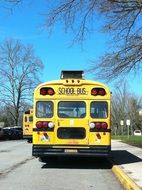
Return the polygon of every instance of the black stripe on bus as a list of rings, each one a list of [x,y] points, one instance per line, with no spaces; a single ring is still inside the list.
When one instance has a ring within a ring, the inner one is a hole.
[[[46,131],[44,132],[50,131],[54,131],[54,128],[43,128],[39,129],[37,128],[33,128],[33,131],[36,132],[42,132]]]
[[[41,132],[39,131],[43,132],[46,131],[44,132],[49,131],[54,131],[54,128],[45,128],[47,129],[43,128],[44,129],[40,128],[42,129],[34,128],[33,127],[33,131],[36,132]],[[90,129],[90,132],[111,132],[111,129],[100,129],[92,128],[94,129]]]
[[[94,129],[90,129],[90,132],[111,132],[111,129],[100,129],[92,128]]]

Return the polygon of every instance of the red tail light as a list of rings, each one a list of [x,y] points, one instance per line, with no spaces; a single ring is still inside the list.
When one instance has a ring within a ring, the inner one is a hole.
[[[101,129],[101,123],[97,122],[99,123],[96,123],[95,127],[96,125],[96,129]]]
[[[107,123],[104,122],[102,123],[101,124],[102,129],[107,129],[108,126]]]
[[[106,130],[108,128],[108,124],[105,122],[91,122],[91,124],[94,123],[94,127],[90,128],[92,127],[89,128],[93,129],[102,130]]]
[[[48,122],[42,122],[42,126],[43,128],[47,128],[48,126]]]
[[[104,96],[106,93],[105,89],[101,88],[93,88],[91,91],[91,95],[95,96],[100,95],[100,96]]]
[[[40,121],[36,123],[36,127],[39,129],[41,129],[43,126],[42,122],[43,124],[43,122]]]
[[[36,123],[36,127],[39,129],[47,129],[47,128],[52,130],[54,127],[54,123],[51,121],[39,121]]]
[[[39,121],[36,123],[36,127],[39,129],[43,128],[47,128],[48,126],[48,122]]]
[[[105,89],[101,88],[100,88],[98,92],[99,95],[104,96],[106,94]]]

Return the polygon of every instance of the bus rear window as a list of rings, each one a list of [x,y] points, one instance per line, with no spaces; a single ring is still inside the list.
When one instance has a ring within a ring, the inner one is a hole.
[[[90,114],[92,118],[107,118],[108,116],[108,103],[104,101],[94,101],[92,102],[91,103],[91,113]]]
[[[51,101],[40,101],[36,103],[36,117],[41,118],[49,118],[53,117],[53,102]]]
[[[30,116],[29,118],[29,122],[33,122],[33,116]]]
[[[25,116],[25,122],[27,122],[27,116]]]
[[[86,106],[85,102],[81,101],[61,101],[60,103],[59,101],[58,108],[58,116],[61,118],[84,118],[86,115]]]

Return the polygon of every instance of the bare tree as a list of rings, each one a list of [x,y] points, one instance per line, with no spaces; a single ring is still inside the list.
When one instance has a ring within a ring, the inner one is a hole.
[[[128,108],[127,112],[129,120],[130,118],[131,123],[131,127],[130,130],[132,135],[134,133],[132,132],[136,129],[140,129],[142,128],[141,123],[142,123],[142,119],[140,115],[139,114],[139,110],[141,106],[142,102],[141,99],[139,99],[133,96],[131,96],[128,101],[127,110]]]
[[[141,116],[139,114],[139,109],[141,108],[142,104],[142,99],[141,99],[137,97],[132,93],[129,92],[128,84],[125,82],[120,84],[122,85],[120,86],[116,86],[116,89],[114,95],[113,93],[112,106],[112,124],[113,134],[122,135],[127,133],[126,122],[127,119],[130,119],[131,123],[131,134],[133,134],[134,129],[142,128],[141,124],[142,120]],[[122,119],[124,123],[125,124],[121,126],[120,123],[120,122]]]
[[[99,79],[104,79],[105,81],[109,81],[116,78],[121,77],[128,76],[126,75],[132,71],[134,71],[134,74],[141,72],[142,67],[141,63],[142,59],[142,36],[134,35],[136,36],[133,36],[129,37],[128,42],[124,45],[120,49],[113,52],[107,53],[101,57],[100,58],[97,63],[92,60],[93,66],[91,67],[91,71],[96,73],[95,74],[98,76]],[[95,63],[97,64],[95,65],[94,65]]]
[[[121,127],[120,124],[120,122],[121,120],[126,121],[126,116],[127,114],[126,109],[127,101],[129,96],[126,86],[127,86],[126,83],[122,84],[121,87],[117,86],[116,85],[116,90],[113,95],[112,102],[112,127],[113,133],[118,135],[119,134],[123,134],[123,128],[122,127],[124,127],[124,126]]]
[[[23,0],[2,0],[0,1],[0,5],[1,5],[6,8],[6,7],[9,8],[16,7],[20,5],[23,5],[21,4],[25,1]]]
[[[2,0],[3,2],[8,3],[16,4],[16,5],[22,2],[24,0]]]
[[[1,45],[0,46],[0,73],[1,77],[0,82],[0,100],[8,109],[14,121],[15,125],[19,124],[18,123],[19,118],[19,114],[23,104],[27,101],[31,101],[32,100],[32,96],[33,90],[35,87],[39,82],[39,74],[41,70],[43,67],[42,61],[35,54],[32,46],[30,45],[23,45],[20,41],[14,40],[5,40],[3,44]]]
[[[1,0],[0,3],[0,9],[1,7],[7,10],[11,13],[13,13],[13,12],[15,9],[16,8],[22,5],[23,4],[23,0]]]
[[[92,65],[91,68],[92,72],[100,78],[106,80],[111,80],[118,77],[122,75],[124,76],[132,70],[136,69],[138,72],[142,58],[142,26],[141,22],[142,18],[142,0],[89,0],[62,0],[58,1],[54,0],[52,4],[46,17],[46,21],[45,25],[48,30],[52,29],[54,25],[58,22],[63,22],[66,31],[71,29],[75,35],[73,40],[76,42],[82,42],[92,30],[92,29],[96,29],[96,22],[97,24],[100,16],[103,19],[101,29],[104,32],[108,32],[112,38],[109,43],[108,50],[99,60],[92,61]],[[110,43],[111,47],[112,51],[110,49]],[[50,2],[49,0],[46,2]]]
[[[99,60],[92,61],[91,71],[100,78],[106,80],[111,80],[120,76],[124,76],[132,70],[140,71],[138,70],[141,69],[142,53],[142,0],[79,0],[45,0],[47,3],[47,10],[44,15],[45,15],[45,27],[48,31],[52,31],[53,28],[56,23],[63,23],[65,31],[71,31],[74,35],[73,42],[77,42],[81,43],[87,38],[89,34],[93,32],[96,27],[101,24],[101,31],[109,33],[111,40],[107,43],[108,50],[105,55],[101,56]],[[4,2],[11,4],[18,4],[22,2],[22,0],[5,0]]]

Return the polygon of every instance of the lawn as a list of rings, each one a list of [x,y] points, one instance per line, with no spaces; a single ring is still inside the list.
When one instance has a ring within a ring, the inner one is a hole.
[[[126,136],[112,136],[112,139],[121,140],[123,141],[121,142],[125,142],[134,146],[136,146],[142,148],[142,136],[128,136],[130,137]]]

